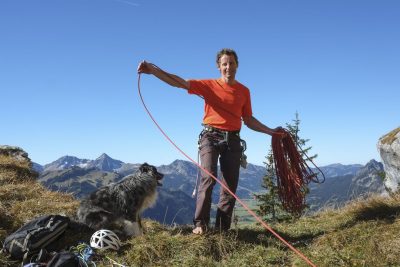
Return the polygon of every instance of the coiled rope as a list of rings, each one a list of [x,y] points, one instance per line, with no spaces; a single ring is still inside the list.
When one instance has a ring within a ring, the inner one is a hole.
[[[141,91],[140,84],[141,76],[139,72],[138,77],[138,81],[137,85],[138,87],[138,92],[142,103],[147,113],[153,122],[159,130],[170,143],[183,155],[190,161],[196,165],[199,168],[209,175],[237,200],[237,202],[241,204],[244,209],[257,220],[260,224],[277,238],[311,266],[315,267],[316,265],[311,262],[307,257],[294,247],[277,233],[266,223],[259,217],[237,196],[223,183],[218,179],[211,173],[205,169],[189,156],[173,142],[173,141],[164,131],[159,125],[150,112],[145,103]]]
[[[298,151],[291,135],[287,130],[281,128],[282,135],[272,135],[272,149],[273,153],[275,170],[277,179],[278,194],[284,208],[284,209],[293,214],[300,215],[303,210],[306,206],[305,202],[305,198],[308,188],[307,186],[311,181],[321,183],[318,179],[316,174],[312,171]],[[307,157],[321,173],[325,180],[323,172]]]

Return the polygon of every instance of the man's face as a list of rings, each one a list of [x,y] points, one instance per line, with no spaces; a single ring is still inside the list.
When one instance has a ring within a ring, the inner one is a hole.
[[[234,80],[235,78],[237,68],[237,64],[233,55],[224,55],[220,57],[218,65],[218,69],[220,70],[221,76],[221,77],[226,79],[227,80]]]

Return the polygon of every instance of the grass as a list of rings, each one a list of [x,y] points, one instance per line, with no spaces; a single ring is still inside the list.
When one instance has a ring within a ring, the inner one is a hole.
[[[247,210],[238,203],[237,203],[234,210],[234,216],[236,216],[238,220],[238,225],[245,225],[252,224],[256,222],[256,219],[250,214],[249,214]],[[258,205],[256,200],[254,199],[242,199],[242,201],[246,204],[248,208],[254,211],[258,209]]]
[[[400,127],[399,127],[386,134],[385,136],[381,137],[381,142],[382,144],[386,144],[391,145],[394,141],[395,139],[396,141],[396,136],[400,131]]]
[[[340,209],[327,209],[312,216],[304,217],[290,223],[277,223],[270,225],[273,229],[304,254],[317,266],[400,266],[400,194],[389,197],[371,196],[366,199],[359,199]],[[127,266],[309,266],[274,236],[255,223],[239,224],[228,233],[210,232],[203,236],[192,236],[190,226],[180,226],[176,227],[166,226],[150,220],[144,220],[145,235],[124,240],[122,248],[117,252],[108,251],[100,252],[96,260],[97,266],[110,266],[109,258]],[[0,156],[0,241],[30,219],[43,214],[64,214],[73,218],[79,203],[70,195],[57,192],[51,192],[36,182],[34,174],[27,163],[14,162],[9,158]],[[92,232],[69,229],[59,243],[60,249],[75,245],[81,240],[88,242]],[[0,266],[20,266],[19,262],[12,261],[4,255],[0,255]]]

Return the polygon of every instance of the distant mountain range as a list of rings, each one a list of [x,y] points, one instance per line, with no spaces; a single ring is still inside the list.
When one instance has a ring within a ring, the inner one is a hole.
[[[104,153],[94,160],[82,159],[72,156],[64,156],[51,163],[44,165],[42,171],[51,171],[64,170],[71,167],[78,167],[82,168],[87,169],[95,168],[104,171],[112,172],[115,170],[119,169],[124,163],[121,161],[113,159],[106,154]]]
[[[383,164],[374,160],[370,160],[365,166],[356,164],[357,165],[347,165],[335,164],[323,167],[321,169],[324,173],[326,177],[325,182],[321,184],[311,183],[309,186],[310,192],[307,197],[307,203],[310,207],[311,211],[314,211],[328,207],[341,207],[347,202],[355,199],[363,195],[366,195],[370,193],[376,193],[381,194],[386,192],[385,189],[382,176],[383,170]],[[336,167],[338,171],[334,171]]]
[[[127,175],[134,173],[141,164],[132,164],[113,159],[106,154],[103,154],[94,160],[82,159],[72,156],[64,156],[51,163],[42,166],[36,163],[33,164],[33,168],[40,173],[39,181],[51,190],[63,191],[72,193],[78,198],[82,198],[97,188],[112,182],[117,182]],[[358,164],[349,165],[335,164],[324,166],[320,168],[325,175],[326,181],[321,184],[309,184],[310,192],[307,198],[307,202],[313,211],[329,206],[339,207],[348,201],[366,193],[380,193],[385,192],[382,179],[380,175],[383,171],[383,164],[371,159],[365,166]],[[196,201],[191,196],[196,183],[197,169],[193,163],[181,160],[176,160],[170,164],[158,166],[157,170],[164,174],[163,186],[159,188],[159,198],[154,207],[145,211],[144,216],[168,224],[176,223],[181,224],[191,223]],[[263,166],[249,164],[246,169],[240,168],[240,180],[237,192],[238,197],[244,199],[253,198],[253,193],[262,192],[261,183],[266,170]],[[213,199],[216,203],[219,193],[218,183],[213,192]]]

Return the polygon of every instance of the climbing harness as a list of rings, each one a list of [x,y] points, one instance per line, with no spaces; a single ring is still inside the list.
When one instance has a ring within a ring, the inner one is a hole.
[[[241,204],[243,208],[247,210],[247,212],[251,215],[266,229],[270,232],[277,238],[311,266],[315,267],[316,265],[311,262],[307,257],[294,247],[277,233],[252,210],[235,194],[223,183],[220,181],[212,174],[197,163],[173,142],[172,140],[164,131],[159,125],[150,112],[145,103],[140,89],[140,80],[141,76],[139,72],[138,77],[138,92],[142,103],[147,113],[155,125],[168,141],[181,153],[189,160],[201,169],[211,177],[217,182],[230,194],[237,200],[239,204]]]
[[[204,146],[201,145],[201,140],[206,133],[212,133],[206,136],[213,140],[212,144],[207,144],[207,146],[212,146],[217,147],[220,151],[224,151],[226,149],[230,149],[229,143],[229,139],[231,136],[235,136],[239,138],[240,142],[241,156],[241,160],[240,164],[242,168],[247,168],[247,157],[244,153],[247,148],[245,140],[241,139],[239,131],[225,131],[205,124],[201,124],[205,127],[204,128],[199,135],[198,140],[198,145],[197,162],[198,166],[200,163],[199,159],[201,150]],[[201,169],[197,168],[197,172],[195,186],[192,195],[193,199],[195,197],[197,192],[198,184],[200,177],[200,170]]]
[[[202,132],[200,133],[198,142],[199,148],[200,151],[202,148],[200,143],[202,138],[206,133],[211,133],[207,136],[212,139],[213,139],[212,146],[219,148],[221,151],[226,149],[230,149],[229,142],[229,141],[232,136],[236,136],[237,137],[241,140],[239,131],[227,131],[221,130],[211,126],[203,124],[204,128]]]

